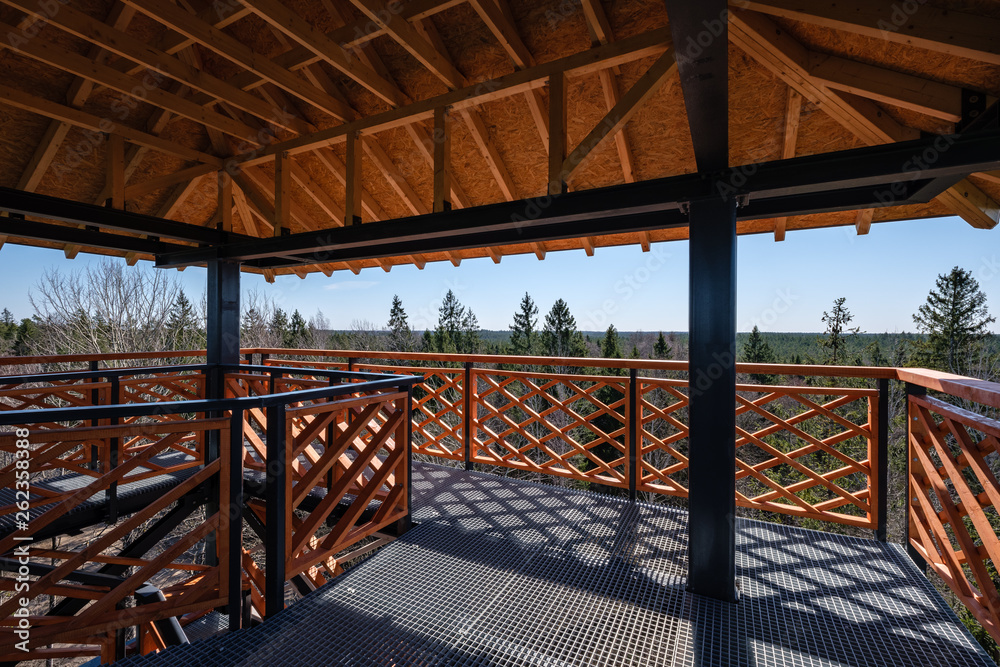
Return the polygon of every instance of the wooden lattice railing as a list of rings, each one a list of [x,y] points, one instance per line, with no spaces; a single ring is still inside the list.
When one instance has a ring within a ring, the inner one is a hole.
[[[1000,595],[998,591],[1000,559],[1000,480],[1000,419],[996,418],[1000,405],[1000,386],[938,373],[906,371],[903,378],[908,382],[908,507],[908,546],[946,583],[993,638],[1000,642]],[[928,389],[962,405],[955,404],[927,394]]]
[[[336,556],[381,529],[406,529],[409,512],[409,382],[402,378],[356,374],[293,373],[271,368],[191,366],[160,368],[100,369],[87,357],[88,371],[66,371],[63,361],[48,359],[58,373],[0,377],[0,438],[0,590],[7,591],[0,604],[0,661],[97,656],[108,663],[124,655],[128,627],[135,627],[128,650],[143,652],[162,648],[172,640],[160,631],[165,620],[183,625],[210,611],[224,609],[238,628],[245,596],[262,617],[284,606],[286,581],[296,578],[316,587],[343,570]],[[262,528],[264,567],[242,548],[242,523],[247,511]],[[253,475],[265,497],[249,499],[244,473]],[[108,527],[78,540],[65,537],[101,523]],[[219,381],[214,400],[205,399],[210,376]],[[372,548],[370,541],[349,551],[353,556]],[[21,573],[19,557],[31,562],[30,571]],[[17,634],[26,622],[31,630],[27,640]],[[265,506],[281,507],[276,520]],[[49,537],[58,537],[64,543],[48,545]]]
[[[519,470],[524,474],[546,475],[645,493],[688,497],[688,381],[680,378],[687,366],[682,362],[586,359],[605,374],[565,372],[582,360],[455,355],[354,353],[345,361],[265,359],[265,363],[422,375],[424,380],[415,387],[412,420],[415,453],[441,459]],[[737,503],[742,507],[873,529],[883,526],[879,507],[880,463],[879,390],[874,388],[739,385],[737,399]],[[802,373],[802,367],[771,367],[770,374]],[[337,356],[337,352],[293,351],[300,356]],[[540,371],[501,370],[488,367],[540,367]],[[858,377],[860,369],[844,369],[843,375]],[[836,373],[839,369],[810,368],[816,373]],[[282,355],[284,350],[264,350],[256,353]],[[429,365],[391,365],[419,360]],[[671,376],[648,378],[639,372]],[[880,377],[885,369],[876,369],[870,374]]]

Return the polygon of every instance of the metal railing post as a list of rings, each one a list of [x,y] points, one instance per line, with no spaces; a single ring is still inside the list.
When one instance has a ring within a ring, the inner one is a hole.
[[[97,448],[91,445],[91,469],[95,471],[99,471],[100,461],[100,454]],[[100,405],[100,390],[95,388],[91,390],[91,404],[95,406]],[[95,373],[99,371],[99,360],[91,360],[89,363],[89,370]],[[98,426],[100,421],[96,419],[91,419],[91,426]],[[90,381],[94,382],[100,380],[99,376],[95,375],[90,377]]]
[[[631,368],[629,378],[629,394],[627,422],[628,426],[628,462],[627,467],[629,486],[629,502],[635,502],[637,498],[637,488],[640,472],[637,466],[639,458],[638,453],[640,448],[641,418],[641,412],[638,373],[638,369]]]
[[[286,467],[286,449],[285,434],[286,406],[282,404],[267,407],[265,510],[265,551],[266,555],[265,572],[265,617],[269,619],[284,608],[285,564],[286,549],[285,536],[287,518]]]
[[[913,490],[910,484],[911,469],[916,459],[911,456],[911,436],[914,418],[911,414],[910,407],[910,396],[925,396],[927,392],[926,388],[918,385],[907,383],[906,388],[907,404],[906,413],[907,417],[906,440],[905,448],[906,464],[905,472],[906,476],[905,486],[906,496],[904,521],[905,529],[905,542],[907,553],[921,571],[926,572],[927,566],[926,562],[911,544],[911,509],[916,500],[912,494]]]
[[[225,547],[228,551],[228,570],[227,574],[228,590],[228,629],[233,630],[240,629],[243,623],[244,601],[242,586],[242,523],[243,501],[243,426],[244,414],[242,410],[233,410],[230,419],[229,473],[230,485],[230,496],[226,510],[222,517],[222,521],[229,521],[228,542]]]
[[[466,470],[473,470],[472,455],[472,426],[473,420],[472,416],[473,404],[472,397],[475,390],[472,371],[473,367],[473,362],[465,362],[464,366],[463,389],[463,451],[464,465]]]
[[[870,502],[876,502],[876,539],[884,543],[887,539],[888,505],[888,466],[889,412],[889,380],[884,378],[878,380],[878,394],[877,401],[878,411],[877,436],[877,468],[875,472],[877,481],[877,498],[870,498]]]

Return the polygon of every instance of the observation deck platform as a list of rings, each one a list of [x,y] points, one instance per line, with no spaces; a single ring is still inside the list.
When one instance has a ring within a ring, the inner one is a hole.
[[[573,665],[781,666],[796,665],[988,666],[992,663],[899,545],[748,520],[738,520],[738,579],[742,599],[737,605],[717,602],[687,593],[687,514],[682,511],[590,493],[413,462],[413,517],[418,525],[372,557],[259,626],[121,661],[123,667],[274,665],[531,665],[561,667]]]

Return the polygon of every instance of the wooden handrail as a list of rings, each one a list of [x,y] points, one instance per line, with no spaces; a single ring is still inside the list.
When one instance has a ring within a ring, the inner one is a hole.
[[[932,370],[916,368],[898,368],[897,373],[897,379],[904,382],[947,394],[994,408],[1000,408],[1000,383],[996,383]]]

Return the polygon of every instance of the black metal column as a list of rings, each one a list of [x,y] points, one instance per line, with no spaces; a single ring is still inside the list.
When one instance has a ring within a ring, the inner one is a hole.
[[[689,541],[689,591],[723,601],[735,601],[735,459],[736,231],[736,201],[731,198],[714,198],[690,202],[690,332]]]
[[[286,405],[276,405],[267,408],[265,511],[265,618],[270,618],[284,608],[284,603],[286,540],[286,523],[288,498],[286,488],[285,415]]]
[[[207,364],[240,364],[240,264],[235,262],[212,261],[208,262],[207,295],[208,316],[207,321]]]

